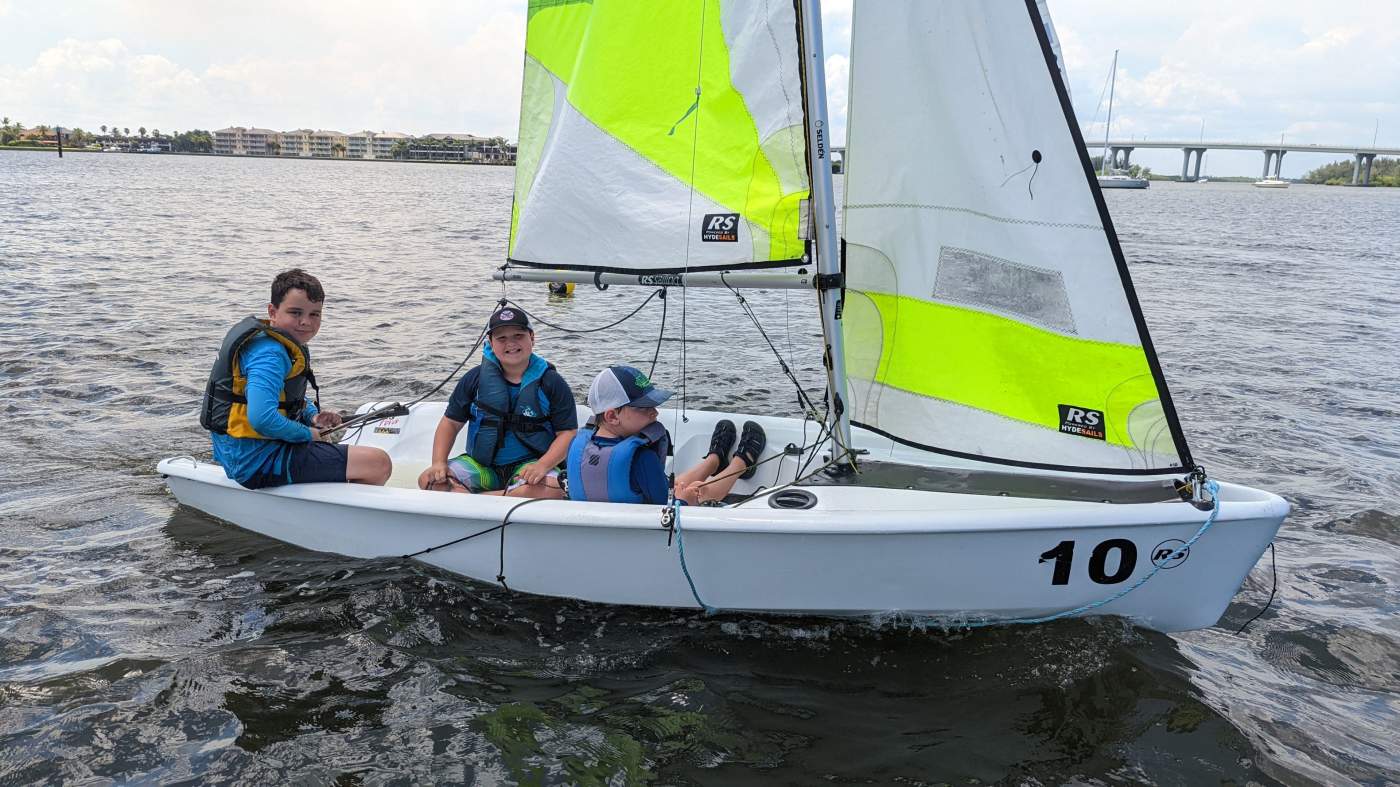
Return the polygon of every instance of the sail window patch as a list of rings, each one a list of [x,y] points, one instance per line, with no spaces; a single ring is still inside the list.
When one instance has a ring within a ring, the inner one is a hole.
[[[1060,272],[1032,267],[965,249],[945,246],[941,248],[933,295],[935,299],[962,304],[1020,318],[1041,326],[1071,334],[1077,333],[1067,293]]]

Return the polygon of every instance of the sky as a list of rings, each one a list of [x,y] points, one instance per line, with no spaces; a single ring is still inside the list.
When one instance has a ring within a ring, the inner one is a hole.
[[[419,0],[404,4],[350,0],[241,0],[237,4],[160,0],[64,0],[58,3],[0,0],[0,114],[28,125],[113,126],[169,131],[239,125],[287,129],[306,127],[345,131],[456,132],[516,138],[526,0]],[[1400,0],[1170,0],[1049,0],[1050,12],[1062,43],[1073,101],[1086,138],[1103,138],[1104,101],[1100,102],[1115,48],[1119,51],[1112,136],[1145,139],[1198,139],[1240,141],[1363,145],[1400,146]],[[829,0],[823,4],[829,94],[835,140],[843,139],[851,0]],[[1206,169],[1212,175],[1258,175],[1264,165],[1261,153],[1216,151],[1207,154]],[[1167,173],[1180,171],[1180,151],[1135,151],[1133,161]],[[1295,176],[1339,156],[1295,153],[1284,157],[1284,176]]]

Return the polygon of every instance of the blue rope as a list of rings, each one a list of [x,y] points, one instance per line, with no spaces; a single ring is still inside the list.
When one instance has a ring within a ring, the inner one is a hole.
[[[1032,618],[1017,618],[970,622],[959,624],[960,628],[972,629],[1003,625],[1045,623],[1078,615],[1114,602],[1140,587],[1157,574],[1163,567],[1167,561],[1155,564],[1152,570],[1128,588],[1121,590],[1109,598],[1050,615]],[[1197,542],[1213,524],[1221,508],[1218,482],[1209,479],[1204,485],[1211,495],[1212,503],[1212,510],[1197,532],[1192,536],[1178,552],[1187,550]]]
[[[716,614],[719,610],[703,601],[699,595],[686,563],[680,513],[680,501],[672,501],[673,521],[677,537],[678,552],[681,567],[695,601],[702,607],[707,615]]]

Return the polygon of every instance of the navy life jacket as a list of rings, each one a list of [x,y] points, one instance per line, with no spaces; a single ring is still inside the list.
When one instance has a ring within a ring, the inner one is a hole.
[[[590,423],[578,431],[571,444],[567,462],[568,491],[571,500],[582,501],[626,503],[642,503],[645,499],[631,484],[631,469],[638,450],[654,451],[664,466],[670,447],[670,435],[660,422],[653,422],[639,432],[612,445],[600,446],[593,439],[596,431],[594,423]]]
[[[305,396],[308,385],[315,391],[319,406],[319,392],[310,364],[311,359],[309,348],[295,339],[291,334],[273,326],[266,320],[250,316],[238,323],[226,334],[208,379],[201,409],[200,422],[202,427],[212,432],[239,438],[268,439],[253,428],[249,420],[246,394],[247,380],[241,368],[240,352],[253,339],[265,335],[280,343],[288,353],[292,363],[279,394],[278,409],[290,420],[299,421],[305,410]]]
[[[510,383],[504,378],[500,365],[487,347],[483,355],[477,387],[470,410],[471,418],[467,442],[468,452],[475,461],[487,466],[497,465],[496,458],[508,435],[515,435],[536,458],[543,455],[549,448],[555,437],[555,431],[549,415],[549,400],[541,386],[543,375],[555,367],[533,354],[522,378],[514,407],[510,404]]]

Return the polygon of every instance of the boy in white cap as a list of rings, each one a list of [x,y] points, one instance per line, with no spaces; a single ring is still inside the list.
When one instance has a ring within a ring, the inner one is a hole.
[[[568,487],[571,500],[666,505],[670,486],[664,469],[670,443],[669,433],[657,420],[657,406],[671,398],[672,392],[655,387],[647,377],[634,367],[612,366],[600,373],[591,385],[587,401],[595,417],[574,436],[568,455]],[[760,424],[746,421],[736,449],[736,429],[730,420],[721,420],[714,429],[709,452],[693,467],[676,476],[674,498],[691,505],[722,500],[741,477],[750,477],[767,441]]]

